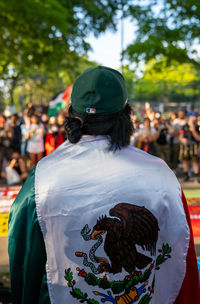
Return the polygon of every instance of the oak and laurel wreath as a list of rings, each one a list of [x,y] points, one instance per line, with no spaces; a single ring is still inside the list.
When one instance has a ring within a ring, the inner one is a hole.
[[[88,273],[84,279],[88,285],[97,286],[103,289],[111,289],[114,294],[121,294],[124,290],[127,294],[131,289],[131,288],[135,286],[139,283],[142,283],[148,280],[149,276],[150,278],[152,268],[150,266],[150,269],[146,269],[141,275],[135,275],[131,278],[129,282],[125,283],[124,281],[113,281],[111,282],[108,280],[105,281],[103,278],[99,278],[92,273]],[[88,298],[88,294],[83,292],[78,288],[75,288],[76,282],[73,278],[73,274],[70,267],[69,269],[65,269],[65,274],[64,278],[66,279],[68,287],[72,288],[71,289],[70,293],[74,298],[78,299],[80,303],[99,304],[99,302],[94,299]],[[157,251],[161,253],[157,257],[155,261],[155,270],[160,270],[160,265],[170,258],[171,248],[168,244],[163,244],[161,249]],[[148,291],[140,300],[137,304],[148,304],[151,300],[154,292],[155,280],[155,273],[153,278],[151,286],[148,287]]]
[[[88,298],[88,297],[87,293],[83,293],[80,289],[74,287],[76,283],[74,279],[73,281],[73,273],[72,273],[70,268],[69,267],[66,271],[65,269],[65,274],[64,278],[67,280],[68,284],[67,284],[71,289],[70,293],[73,297],[78,299],[81,302],[79,303],[83,303],[85,302],[89,304],[99,304],[99,302],[93,299]]]

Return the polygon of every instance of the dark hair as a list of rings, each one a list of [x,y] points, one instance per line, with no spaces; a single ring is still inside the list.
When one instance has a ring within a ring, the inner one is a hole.
[[[15,117],[13,118],[18,119],[18,114],[16,113],[14,114],[12,114],[11,117]]]
[[[12,155],[15,153],[18,153],[20,157],[20,153],[19,150],[15,149],[16,148],[11,148],[8,152],[6,156],[6,160],[9,161],[13,160],[12,159]]]
[[[124,109],[117,113],[107,115],[87,114],[78,113],[70,106],[68,114],[66,118],[65,127],[69,141],[72,143],[77,143],[81,139],[82,135],[109,135],[110,149],[114,151],[130,144],[130,138],[133,132],[133,124],[131,118],[132,109],[128,103]]]
[[[30,116],[31,120],[34,116],[36,118],[37,122],[38,125],[40,122],[40,117],[38,115],[34,114],[33,114]]]
[[[144,123],[146,121],[151,122],[150,119],[151,118],[145,117],[143,121]]]

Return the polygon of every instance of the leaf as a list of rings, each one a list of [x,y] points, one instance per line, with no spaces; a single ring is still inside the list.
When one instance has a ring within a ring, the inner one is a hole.
[[[168,244],[163,244],[162,249],[165,254],[171,253],[171,246],[170,248]]]
[[[151,298],[150,294],[145,294],[140,300],[138,304],[146,304],[150,302]]]
[[[99,304],[99,302],[93,299],[87,299],[88,296],[87,293],[83,293],[80,289],[76,288],[74,288],[73,291],[70,292],[72,295],[74,297],[78,299],[79,299],[80,303],[88,302],[86,303],[90,304]]]
[[[121,294],[119,293],[123,292],[125,285],[124,287],[124,282],[122,281],[115,281],[111,283],[111,289],[114,294]]]
[[[148,280],[149,276],[150,278],[151,272],[149,269],[146,269],[142,276],[141,275],[140,282],[144,282],[144,281]]]
[[[65,269],[65,274],[64,278],[71,284],[73,280],[73,273],[72,273],[70,268],[69,267],[66,271]]]
[[[161,264],[168,259],[163,256],[165,255],[158,255],[156,259],[156,266],[157,266]]]
[[[98,278],[92,273],[88,273],[85,278],[85,280],[89,285],[93,285],[94,286],[98,284]]]
[[[137,285],[140,280],[140,277],[138,276],[133,276],[128,283],[127,282],[125,288],[126,292],[129,292],[132,287],[136,285]]]
[[[73,291],[73,293],[75,296],[76,297],[79,299],[85,299],[83,292],[79,289],[77,288],[76,287]]]
[[[99,302],[93,299],[88,299],[87,302],[89,304],[99,304]]]
[[[152,281],[151,289],[154,290],[155,282],[155,273]]]

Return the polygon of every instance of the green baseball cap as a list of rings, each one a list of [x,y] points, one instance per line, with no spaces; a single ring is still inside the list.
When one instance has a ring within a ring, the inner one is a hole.
[[[128,100],[128,95],[126,86],[124,78],[121,73],[113,69],[103,66],[99,66],[92,68],[88,69],[82,73],[78,79],[74,83],[71,96],[71,100],[72,108],[76,111],[80,113],[97,114],[103,115],[116,113],[122,110],[125,106]]]

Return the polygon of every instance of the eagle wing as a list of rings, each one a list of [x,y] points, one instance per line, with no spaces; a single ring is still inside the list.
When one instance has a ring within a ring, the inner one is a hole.
[[[155,255],[156,248],[156,244],[158,237],[158,230],[159,232],[158,222],[156,218],[149,210],[144,207],[142,207],[126,203],[118,203],[115,207],[111,209],[109,213],[111,216],[118,217],[121,221],[124,233],[123,232],[124,238],[129,239],[130,241],[135,243],[143,248],[143,250],[147,250],[150,251],[151,255]]]

